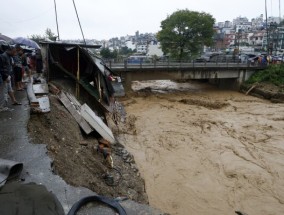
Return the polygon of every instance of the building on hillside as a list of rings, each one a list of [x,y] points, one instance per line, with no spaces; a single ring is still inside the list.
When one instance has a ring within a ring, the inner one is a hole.
[[[132,51],[136,49],[136,44],[132,41],[126,41],[125,44],[126,47],[132,50]]]
[[[163,52],[160,46],[160,43],[156,43],[158,44],[149,44],[148,47],[147,54],[145,55],[150,56],[154,56],[161,57],[163,56]]]
[[[267,21],[268,25],[270,23],[275,23],[279,24],[280,22],[280,17],[268,17]]]
[[[236,27],[236,32],[239,32],[240,30],[244,32],[248,32],[252,30],[252,23],[250,22],[245,22],[247,23],[237,24]]]
[[[140,44],[137,44],[136,50],[137,48],[137,53],[144,54],[148,53],[147,52],[147,44],[143,43],[138,43]]]
[[[221,28],[225,27],[225,23],[223,22],[218,22],[216,26],[219,28]]]
[[[231,22],[227,20],[226,22],[225,20],[224,27],[227,28],[232,28],[233,25],[232,22]]]
[[[263,40],[266,34],[266,31],[264,30],[260,31],[258,31],[253,33],[253,34],[249,36],[249,44],[254,47],[259,47],[259,48],[263,46]]]
[[[265,26],[263,25],[264,23],[263,14],[259,15],[261,16],[252,19],[251,21],[252,25],[252,29],[255,30],[261,29]]]
[[[235,27],[237,25],[244,25],[244,24],[249,22],[248,18],[239,16],[238,18],[237,16],[237,18],[233,20],[233,27]]]
[[[268,40],[269,45],[268,47],[271,54],[277,54],[278,51],[283,52],[284,50],[284,27],[277,27],[276,30],[269,32],[269,42]],[[267,38],[264,45],[264,46],[266,45],[267,47]]]

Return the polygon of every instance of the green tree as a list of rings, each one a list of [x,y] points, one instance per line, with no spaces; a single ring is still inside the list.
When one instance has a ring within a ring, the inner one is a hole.
[[[45,35],[34,34],[30,36],[28,36],[28,38],[38,43],[43,40],[45,40],[45,38],[47,38],[53,41],[56,41],[57,35],[56,37],[55,33],[52,32],[50,28],[47,28],[45,31]]]
[[[37,34],[33,34],[33,35],[27,37],[30,39],[38,43],[43,40],[45,39],[45,37],[41,35]]]
[[[179,10],[170,15],[166,19],[161,22],[161,26],[162,30],[158,32],[158,39],[161,43],[161,45],[163,52],[181,60],[197,54],[204,45],[209,46],[213,43],[213,38],[214,32],[213,27],[215,20],[211,15],[203,12],[199,13],[200,12],[190,11],[187,9],[183,10]]]
[[[129,49],[129,48],[125,46],[121,48],[120,51],[120,55],[128,55],[133,53],[132,49]]]
[[[53,41],[56,41],[57,36],[56,35],[56,34],[52,32],[50,28],[47,28],[45,31],[45,36],[49,39]]]
[[[100,55],[105,59],[106,59],[110,58],[111,54],[111,52],[109,48],[102,48],[100,52]]]
[[[112,59],[117,58],[118,54],[117,50],[112,51],[108,48],[102,48],[100,52],[100,56],[101,54],[102,58],[107,59]]]

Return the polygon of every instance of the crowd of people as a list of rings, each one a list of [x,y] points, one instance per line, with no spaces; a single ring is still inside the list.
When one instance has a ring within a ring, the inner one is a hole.
[[[24,76],[27,77],[27,81],[30,81],[32,72],[36,71],[36,54],[29,53],[24,50],[19,44],[13,46],[11,45],[1,45],[0,48],[0,111],[9,111],[14,110],[9,106],[14,105],[23,105],[16,98],[15,94],[20,91],[24,91],[25,87],[23,80]],[[11,100],[9,103],[9,99]]]

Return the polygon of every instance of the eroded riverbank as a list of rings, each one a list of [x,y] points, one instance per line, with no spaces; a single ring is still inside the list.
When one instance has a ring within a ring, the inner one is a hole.
[[[250,214],[284,214],[284,104],[273,104],[268,101],[230,91],[220,91],[206,85],[197,85],[193,84],[184,92],[175,92],[164,94],[154,94],[145,92],[136,94],[123,102],[126,108],[128,119],[127,129],[120,129],[119,139],[134,156],[137,164],[145,180],[147,193],[151,205],[172,214],[234,214],[234,210],[240,210]],[[158,87],[153,91],[159,91]]]

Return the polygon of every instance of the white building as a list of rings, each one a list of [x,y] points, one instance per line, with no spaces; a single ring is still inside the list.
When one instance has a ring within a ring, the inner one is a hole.
[[[147,57],[148,56],[152,56],[157,55],[155,56],[161,57],[163,56],[163,52],[160,46],[160,43],[156,44],[152,44],[148,45]]]
[[[258,17],[254,18],[251,20],[252,24],[252,29],[261,29],[263,26],[264,21],[263,16],[263,14],[262,14]]]
[[[225,27],[225,23],[223,22],[218,22],[217,25],[220,29],[221,28]]]
[[[237,16],[237,18],[233,20],[233,26],[245,24],[245,23],[249,22],[248,18],[239,16],[238,18]]]
[[[250,22],[245,22],[247,23],[237,24],[236,27],[236,32],[242,31],[245,32],[251,31],[252,27],[252,23]]]
[[[136,44],[134,42],[130,41],[126,41],[125,44],[126,47],[132,50],[136,49]]]
[[[145,44],[140,44],[138,45],[137,46],[137,53],[146,54],[147,52],[147,45]]]
[[[232,22],[231,22],[227,20],[226,22],[225,20],[224,27],[227,28],[232,28],[233,25]]]
[[[268,23],[272,23],[276,22],[278,25],[280,22],[280,18],[278,17],[268,17],[267,21]]]

